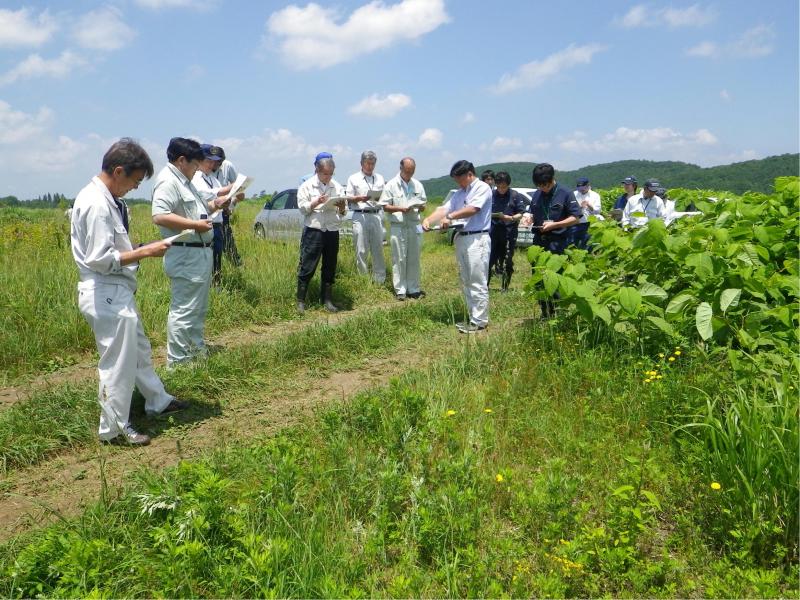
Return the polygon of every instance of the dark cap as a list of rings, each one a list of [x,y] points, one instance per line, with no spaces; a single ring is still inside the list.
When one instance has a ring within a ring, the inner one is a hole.
[[[589,179],[585,177],[579,177],[576,182],[576,186],[580,187],[589,185]]]
[[[648,179],[643,186],[644,188],[654,192],[658,191],[658,189],[662,187],[659,181],[655,179]]]
[[[666,188],[662,187],[659,187],[656,191],[656,195],[663,199],[664,200],[668,199],[668,194]]]
[[[202,144],[201,147],[205,158],[216,161],[222,161],[223,159],[220,152],[221,148],[213,146],[210,144]]]
[[[621,183],[624,184],[632,184],[636,185],[637,184],[637,180],[636,178],[632,176],[627,176],[629,177],[624,178]]]

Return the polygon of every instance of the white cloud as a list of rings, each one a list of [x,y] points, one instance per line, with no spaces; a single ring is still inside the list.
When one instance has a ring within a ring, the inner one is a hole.
[[[178,8],[191,6],[196,3],[192,0],[136,0],[137,4],[145,8],[157,10],[161,9]]]
[[[510,148],[517,148],[522,146],[522,141],[518,138],[511,138],[499,136],[492,141],[490,145],[490,149],[494,150]]]
[[[441,130],[434,128],[426,128],[420,135],[417,142],[421,148],[430,149],[438,148],[442,145],[443,137],[443,133]]]
[[[466,112],[462,118],[461,120],[461,124],[464,125],[474,123],[476,119],[474,114],[471,112]]]
[[[593,44],[582,46],[572,44],[565,49],[550,55],[539,61],[533,61],[520,66],[514,74],[504,74],[492,90],[498,94],[506,93],[526,88],[535,88],[542,85],[552,78],[566,70],[579,65],[591,63],[594,54],[603,51],[608,47],[597,44]]]
[[[665,25],[672,28],[689,27],[702,27],[711,23],[716,19],[717,15],[713,9],[694,4],[685,8],[677,8],[671,7],[656,9],[641,4],[633,7],[623,16],[614,19],[614,24],[627,29],[642,27],[661,27]]]
[[[720,98],[726,102],[730,102],[731,101],[731,97],[727,89],[724,89],[720,91]]]
[[[651,156],[655,154],[662,154],[666,151],[678,151],[688,147],[713,146],[718,143],[717,138],[707,129],[702,128],[693,132],[683,133],[667,127],[660,127],[648,129],[640,129],[625,127],[619,127],[615,131],[593,140],[583,132],[577,131],[561,140],[558,146],[563,150],[579,153],[601,154],[624,153],[630,154],[636,152],[643,156]]]
[[[353,115],[371,118],[387,118],[392,117],[402,110],[411,106],[411,98],[405,94],[399,93],[395,93],[382,96],[374,94],[363,99],[354,105],[348,108],[348,112]]]
[[[111,6],[107,6],[89,12],[78,19],[73,32],[73,37],[80,46],[89,49],[109,51],[118,49],[130,43],[136,36],[136,32],[124,22],[121,11]]]
[[[291,68],[300,70],[329,67],[404,41],[416,40],[450,20],[445,11],[444,0],[404,0],[392,5],[387,5],[381,0],[374,0],[353,11],[343,22],[340,14],[334,8],[327,8],[312,2],[303,7],[291,5],[273,13],[267,21],[267,30],[262,43],[268,47],[277,43],[278,49],[286,64]]]
[[[16,11],[0,9],[0,47],[39,46],[47,42],[58,28],[54,18],[46,10],[35,17],[29,8],[22,8]]]
[[[769,55],[773,52],[775,35],[773,27],[761,24],[753,27],[745,31],[736,39],[726,44],[722,45],[710,41],[706,41],[686,50],[685,55],[702,58],[761,58]]]
[[[53,120],[53,113],[48,107],[42,107],[35,115],[13,110],[9,104],[0,99],[0,144],[13,144],[32,139],[42,134]]]
[[[37,54],[30,55],[16,66],[6,73],[0,76],[0,86],[10,84],[22,79],[27,79],[43,77],[63,78],[76,68],[87,64],[84,59],[70,51],[65,51],[56,59],[44,59]]]

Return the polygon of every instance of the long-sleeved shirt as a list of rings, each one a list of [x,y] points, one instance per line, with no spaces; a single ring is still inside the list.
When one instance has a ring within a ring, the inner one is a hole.
[[[217,197],[217,192],[222,186],[213,173],[207,175],[198,168],[192,180],[192,183],[197,191],[206,202],[213,200]],[[223,223],[223,216],[222,211],[214,211],[217,213],[212,220],[213,223]]]
[[[642,192],[629,198],[624,210],[621,222],[623,226],[629,225],[635,228],[644,226],[650,219],[661,218],[663,219],[666,215],[664,204],[660,197],[654,195],[649,198],[644,198]],[[633,216],[635,213],[644,213],[645,216]]]
[[[571,216],[580,219],[583,213],[574,195],[570,191],[556,183],[548,194],[538,190],[534,192],[529,209],[534,226],[540,226],[546,221],[560,222]],[[543,235],[548,237],[564,235],[568,228],[560,228],[541,234],[534,232],[535,236]]]
[[[122,214],[127,208],[123,202],[115,199],[105,185],[98,177],[94,177],[91,182],[78,193],[73,207],[71,223],[71,247],[73,256],[78,267],[80,281],[93,281],[117,285],[125,285],[135,292],[137,286],[136,275],[137,263],[121,266],[121,253],[133,250]]]
[[[316,174],[301,185],[297,193],[298,208],[305,217],[303,226],[324,231],[338,231],[343,217],[340,215],[338,207],[330,204],[322,204],[312,209],[310,204],[321,196],[325,195],[329,198],[344,195],[344,188],[332,178],[327,184],[322,183]]]
[[[173,164],[169,163],[158,173],[153,191],[151,212],[153,216],[164,214],[175,214],[191,220],[199,220],[204,213],[207,217],[210,213],[207,202],[200,195],[192,183]],[[192,236],[183,239],[182,242],[199,242],[210,243],[213,239],[213,231],[199,233],[195,232]],[[181,232],[162,226],[158,226],[163,238],[169,237]]]
[[[403,208],[414,202],[427,202],[427,197],[423,185],[416,179],[410,178],[409,182],[405,182],[399,174],[385,184],[379,203],[384,206],[390,205]],[[405,213],[401,212],[387,212],[389,222],[394,225],[405,224],[411,226],[416,226],[420,224],[421,220],[418,210],[412,209]]]
[[[576,190],[572,193],[574,193],[575,198],[582,210],[582,215],[579,220],[580,223],[588,223],[588,216],[596,216],[600,215],[602,208],[600,195],[592,190],[588,190],[586,194],[582,194],[580,191]],[[589,201],[589,208],[583,207],[582,202]]]
[[[221,163],[219,168],[213,174],[220,183],[220,188],[235,182],[238,175],[238,172],[233,164],[225,158]]]
[[[445,215],[468,206],[476,207],[480,210],[467,219],[464,225],[463,232],[486,231],[490,230],[492,205],[492,187],[476,178],[465,188],[459,188],[442,206],[445,210]]]

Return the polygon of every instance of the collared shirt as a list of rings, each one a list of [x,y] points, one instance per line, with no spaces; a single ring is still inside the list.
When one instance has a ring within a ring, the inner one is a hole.
[[[222,161],[220,166],[213,174],[220,183],[220,188],[235,182],[238,175],[238,172],[233,164],[228,160],[226,159]]]
[[[118,203],[105,185],[98,177],[94,177],[91,182],[78,193],[73,208],[70,234],[72,253],[78,267],[80,281],[95,281],[110,284],[125,285],[135,292],[137,286],[136,277],[137,263],[121,266],[121,253],[133,250]],[[126,210],[124,203],[120,202],[122,210]]]
[[[409,206],[410,203],[419,201],[428,202],[422,182],[412,178],[406,183],[399,174],[386,183],[379,201],[382,206],[390,205],[403,208]],[[387,212],[390,223],[395,225],[404,224],[416,226],[422,222],[418,210],[412,209],[406,213],[398,212]]]
[[[310,204],[324,194],[331,197],[344,195],[344,190],[341,185],[332,178],[327,185],[322,183],[316,174],[304,182],[298,190],[297,195],[298,208],[305,217],[303,226],[324,231],[338,231],[343,217],[339,213],[339,208],[333,205],[323,204],[312,209]]]
[[[198,168],[191,182],[200,195],[207,203],[217,197],[217,192],[222,186],[213,173],[207,175]],[[221,210],[214,212],[218,213],[212,219],[212,223],[223,223],[223,215]]]
[[[666,215],[664,204],[661,198],[656,195],[654,195],[649,198],[644,198],[642,192],[631,197],[628,201],[623,212],[622,225],[629,225],[635,228],[644,226],[650,219],[661,218],[663,219]],[[644,213],[645,216],[633,216],[635,213]]]
[[[192,183],[172,164],[168,163],[157,175],[153,190],[151,212],[153,216],[164,214],[176,214],[191,220],[200,220],[202,214],[209,215],[210,213],[207,202],[202,198]],[[213,239],[213,231],[200,233],[196,232],[191,236],[180,241],[191,243],[196,242],[210,243]],[[158,226],[163,239],[181,232],[179,230],[175,230],[162,226]]]
[[[505,215],[512,216],[526,212],[529,201],[524,195],[510,188],[504,196],[495,187],[492,192],[491,213],[501,213]],[[500,220],[492,219],[492,226],[504,226],[508,228],[517,228],[519,224],[518,220],[508,224]]]
[[[466,232],[489,230],[491,223],[492,201],[492,187],[476,178],[465,188],[459,188],[442,206],[445,210],[445,215],[468,206],[478,207],[479,211],[467,219],[462,230]]]
[[[624,210],[627,203],[628,199],[627,193],[622,193],[617,199],[613,207],[615,209]]]
[[[346,194],[349,196],[361,196],[366,195],[371,191],[382,191],[385,185],[384,177],[374,172],[369,176],[364,174],[362,170],[348,177],[346,185]],[[376,207],[365,202],[358,202],[356,206],[359,210],[374,210]]]
[[[546,220],[558,222],[573,216],[579,220],[583,213],[573,193],[556,183],[547,195],[540,190],[534,191],[529,210],[532,217],[534,226],[541,226]],[[568,228],[562,228],[558,230],[547,231],[547,236],[564,235]]]
[[[592,190],[588,190],[586,194],[582,194],[577,188],[573,193],[578,204],[582,211],[582,215],[579,221],[581,223],[588,223],[588,216],[600,216],[602,208],[600,195],[596,192]],[[590,204],[589,208],[582,207],[582,203],[587,200]]]

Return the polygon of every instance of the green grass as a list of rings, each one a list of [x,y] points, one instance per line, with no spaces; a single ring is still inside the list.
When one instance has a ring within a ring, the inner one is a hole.
[[[247,447],[232,444],[197,461],[187,461],[164,473],[141,470],[134,485],[118,501],[97,505],[78,518],[12,541],[0,553],[0,594],[5,596],[334,597],[578,597],[771,597],[795,593],[797,566],[760,567],[747,557],[721,553],[707,521],[712,505],[722,510],[725,498],[710,489],[705,475],[684,458],[689,438],[673,436],[675,412],[704,402],[725,380],[688,356],[668,369],[656,385],[644,383],[640,371],[651,368],[650,361],[602,347],[587,348],[568,335],[537,324],[481,340],[470,338],[442,353],[441,358],[339,406],[326,408],[304,424]],[[312,344],[295,355],[316,356]]]

